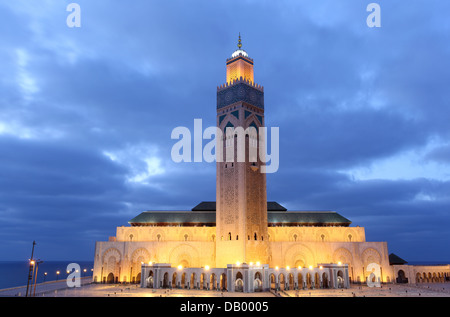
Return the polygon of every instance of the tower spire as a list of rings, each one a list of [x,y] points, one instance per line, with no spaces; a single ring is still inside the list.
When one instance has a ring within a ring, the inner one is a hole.
[[[242,48],[241,37],[240,33],[239,31],[239,35],[238,46],[237,44],[239,50],[240,49]]]

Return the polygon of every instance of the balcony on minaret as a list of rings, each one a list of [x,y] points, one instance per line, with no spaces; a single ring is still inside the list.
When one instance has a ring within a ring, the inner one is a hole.
[[[254,82],[253,61],[242,48],[241,39],[239,35],[238,48],[226,62],[227,68],[227,81],[223,84],[217,87],[217,110],[221,112],[226,111],[224,109],[238,102],[243,102],[249,105],[251,105],[263,111],[264,107],[264,87]]]

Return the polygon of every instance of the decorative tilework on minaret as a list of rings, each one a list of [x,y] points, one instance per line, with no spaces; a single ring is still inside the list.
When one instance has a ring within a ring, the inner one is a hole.
[[[249,152],[258,153],[260,144],[258,138],[258,128],[264,126],[264,92],[263,87],[254,83],[253,61],[243,49],[240,37],[239,38],[238,48],[226,62],[227,70],[227,82],[217,88],[217,126],[222,130],[224,138],[223,147],[223,162],[217,162],[217,177],[216,254],[216,266],[221,267],[238,262],[253,262],[268,263],[267,203],[266,190],[266,175],[260,171],[261,161],[256,157],[249,158]],[[227,134],[226,127],[241,128],[245,131],[245,161],[241,162],[237,161],[238,147],[238,137],[234,134]],[[226,155],[230,148],[234,148],[234,158]],[[253,131],[245,129],[255,127]]]

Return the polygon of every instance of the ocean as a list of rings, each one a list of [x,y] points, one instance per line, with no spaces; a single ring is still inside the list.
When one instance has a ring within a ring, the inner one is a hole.
[[[81,277],[92,276],[93,261],[45,261],[38,265],[37,279],[37,283],[66,279],[68,275],[66,271],[68,264],[73,263],[79,264],[81,271]],[[29,261],[0,261],[0,276],[2,277],[0,280],[0,289],[8,288],[27,285],[29,269]],[[59,271],[59,276],[57,273]]]

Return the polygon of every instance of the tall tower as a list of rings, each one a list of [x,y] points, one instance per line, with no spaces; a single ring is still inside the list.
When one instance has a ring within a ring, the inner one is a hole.
[[[269,263],[267,223],[266,175],[260,171],[262,162],[258,153],[260,146],[264,146],[264,142],[259,142],[259,128],[264,126],[264,88],[254,82],[253,61],[242,48],[241,38],[239,34],[238,48],[226,62],[227,70],[226,83],[217,88],[217,125],[223,133],[223,162],[217,161],[216,190],[216,267],[224,267],[228,264],[250,262]],[[263,147],[261,153],[266,153]]]

